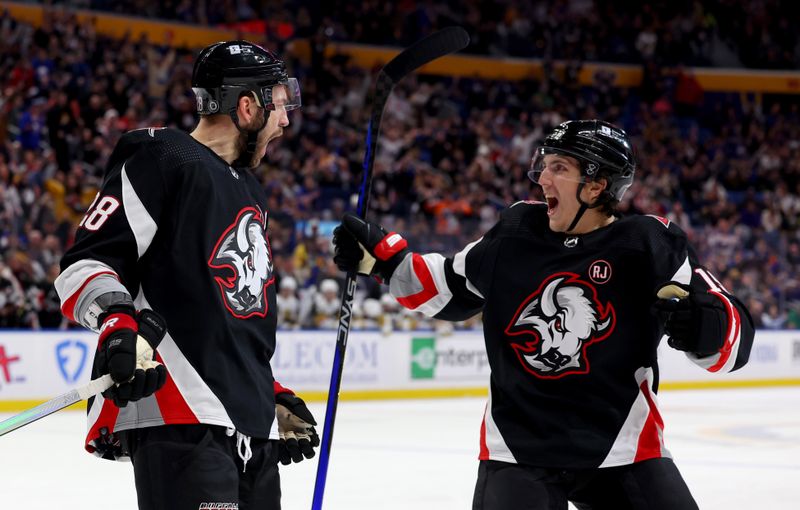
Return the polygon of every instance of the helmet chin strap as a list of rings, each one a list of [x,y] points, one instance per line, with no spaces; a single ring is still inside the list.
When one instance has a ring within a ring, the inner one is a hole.
[[[231,111],[230,115],[234,124],[240,132],[247,133],[246,148],[232,164],[233,167],[249,169],[253,168],[252,160],[256,150],[258,136],[261,130],[266,126],[270,113],[263,109],[266,113],[262,123],[257,129],[253,130],[241,127],[239,123],[238,115],[235,110]]]
[[[591,206],[583,201],[580,196],[585,183],[580,183],[576,191],[576,197],[580,205],[580,207],[574,218],[569,226],[564,233],[569,233],[575,228],[587,209],[593,209],[600,206],[599,198]]]

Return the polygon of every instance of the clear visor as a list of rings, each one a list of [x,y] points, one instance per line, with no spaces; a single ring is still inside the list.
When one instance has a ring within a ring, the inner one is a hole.
[[[272,84],[258,88],[247,85],[223,85],[217,89],[209,90],[197,87],[192,88],[196,96],[197,104],[197,112],[203,115],[215,114],[220,112],[225,113],[236,108],[241,94],[246,93],[253,93],[259,106],[269,110],[274,110],[281,108],[290,111],[301,107],[301,96],[299,84],[296,78],[288,78],[284,83]]]
[[[301,107],[301,93],[299,83],[296,78],[288,78],[287,83],[283,83],[262,87],[261,92],[261,98],[264,108],[268,110],[274,110],[280,107],[284,107],[287,112]]]
[[[575,158],[566,154],[541,147],[535,153],[527,176],[534,182],[539,184],[542,178],[554,180],[557,179],[571,182],[582,183],[590,182],[592,180],[585,176],[581,170],[581,163]]]

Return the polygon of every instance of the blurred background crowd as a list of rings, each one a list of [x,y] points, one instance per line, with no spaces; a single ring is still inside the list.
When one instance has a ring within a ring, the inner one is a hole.
[[[800,69],[800,36],[790,22],[798,4],[779,1],[658,2],[645,6],[615,2],[613,11],[588,0],[538,2],[306,1],[269,2],[269,21],[261,1],[124,1],[86,0],[77,6],[212,25],[258,22],[267,46],[282,53],[294,37],[311,39],[311,61],[289,60],[303,91],[303,108],[290,114],[291,124],[256,171],[269,196],[269,232],[279,294],[280,324],[287,328],[336,328],[341,275],[331,261],[330,232],[343,212],[351,208],[363,156],[366,96],[374,70],[356,68],[342,55],[325,56],[324,46],[333,39],[375,44],[403,45],[443,25],[460,24],[472,32],[474,53],[544,58],[544,78],[512,81],[432,76],[411,77],[397,87],[386,110],[376,163],[371,215],[387,227],[405,233],[413,250],[453,254],[492,226],[501,210],[518,200],[541,198],[540,191],[525,176],[536,144],[559,122],[574,118],[602,118],[624,127],[634,139],[640,164],[636,180],[619,211],[666,216],[686,230],[702,261],[745,303],[761,328],[800,328],[800,103],[797,96],[706,92],[683,65]],[[122,132],[140,127],[167,126],[191,131],[196,122],[190,81],[194,49],[174,49],[167,40],[113,39],[97,34],[91,22],[79,22],[71,13],[55,10],[37,28],[0,14],[0,328],[65,328],[54,287],[60,257],[73,241],[76,227],[99,188],[108,156]],[[364,284],[356,300],[356,327],[399,329],[454,327],[402,311],[374,281]],[[645,66],[643,84],[634,88],[612,87],[610,75],[598,71],[589,86],[576,80],[584,61],[632,62]],[[454,326],[460,328],[480,328],[480,318]],[[549,65],[553,58],[569,62],[564,69]]]
[[[563,58],[595,61],[640,63],[656,56],[665,64],[792,69],[800,67],[800,57],[796,51],[800,36],[793,22],[800,17],[800,6],[791,0],[676,0],[595,2],[591,0],[522,1],[516,0],[402,0],[395,2],[368,0],[356,2],[345,0],[223,0],[214,2],[185,0],[79,0],[68,3],[92,9],[218,26],[263,28],[275,43],[295,37],[310,37],[319,31],[331,39],[379,45],[408,45],[430,32],[446,26],[460,25],[470,33],[472,43],[466,52],[498,56]]]

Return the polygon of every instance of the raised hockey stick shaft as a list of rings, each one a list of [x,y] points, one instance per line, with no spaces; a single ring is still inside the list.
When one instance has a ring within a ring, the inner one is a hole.
[[[110,375],[107,374],[92,381],[81,387],[73,389],[50,400],[0,422],[0,436],[4,435],[67,407],[75,403],[88,398],[104,391],[109,388],[114,384]]]
[[[378,75],[373,94],[371,115],[367,131],[366,146],[357,212],[362,219],[367,216],[373,172],[373,168],[381,120],[386,102],[394,87],[403,77],[426,64],[438,58],[465,48],[469,42],[469,36],[461,27],[450,27],[434,33],[419,41],[402,52],[385,65]],[[339,323],[331,377],[326,408],[321,445],[311,510],[321,510],[326,482],[346,349],[352,315],[352,305],[357,285],[357,273],[352,271],[347,273],[339,315]]]

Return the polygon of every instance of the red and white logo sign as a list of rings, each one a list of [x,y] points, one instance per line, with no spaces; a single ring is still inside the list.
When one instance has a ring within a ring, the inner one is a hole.
[[[20,361],[20,355],[10,355],[6,353],[5,346],[0,344],[0,380],[5,383],[18,382],[24,379],[19,377],[15,378],[12,377],[11,364]]]

